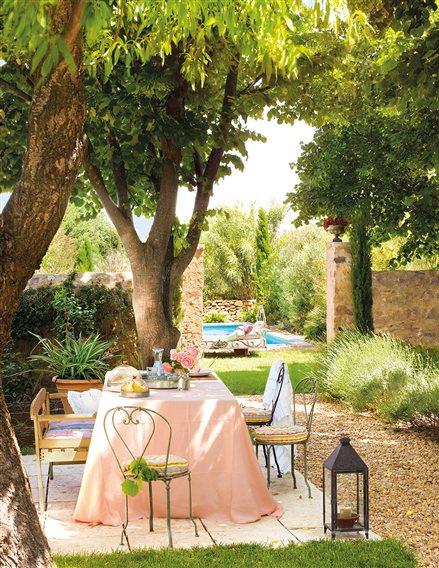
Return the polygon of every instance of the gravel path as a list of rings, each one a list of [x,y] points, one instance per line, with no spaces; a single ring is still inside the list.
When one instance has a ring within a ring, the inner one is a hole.
[[[404,428],[397,429],[384,425],[372,415],[363,413],[354,413],[344,406],[335,403],[319,402],[316,407],[313,425],[313,432],[309,445],[309,459],[310,479],[321,488],[323,462],[336,446],[341,435],[348,435],[354,447],[368,465],[370,473],[370,508],[371,528],[382,536],[398,538],[414,549],[422,567],[439,568],[439,431],[435,436],[431,433]],[[298,469],[302,471],[301,449],[299,447]],[[256,399],[261,397],[248,397]]]

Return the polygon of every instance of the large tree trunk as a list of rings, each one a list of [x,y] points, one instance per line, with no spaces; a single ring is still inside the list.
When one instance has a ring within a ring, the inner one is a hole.
[[[22,174],[0,218],[0,354],[8,339],[11,321],[18,304],[20,293],[40,263],[63,217],[80,162],[85,114],[85,100],[79,74],[81,59],[80,31],[85,0],[60,0],[56,6],[53,23],[56,32],[64,32],[64,38],[74,55],[78,70],[72,75],[64,62],[60,62],[34,93],[29,111],[27,145]],[[5,567],[36,568],[53,566],[47,541],[42,531],[24,470],[3,394],[0,391],[0,462],[2,466],[0,481],[0,566]]]

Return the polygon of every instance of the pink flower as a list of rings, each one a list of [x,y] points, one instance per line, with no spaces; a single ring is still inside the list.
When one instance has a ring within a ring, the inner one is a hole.
[[[172,349],[170,352],[170,357],[172,361],[176,361],[179,362],[179,359],[180,353],[176,351],[178,350]]]
[[[194,346],[192,346],[187,349],[186,353],[193,357],[197,357],[199,353],[198,354],[198,349]]]
[[[179,361],[182,366],[187,369],[191,369],[195,364],[195,358],[187,353],[182,353],[180,357]]]

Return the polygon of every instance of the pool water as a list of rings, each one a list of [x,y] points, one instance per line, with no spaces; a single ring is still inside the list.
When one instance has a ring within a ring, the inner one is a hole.
[[[222,339],[236,331],[237,328],[245,324],[245,322],[240,323],[217,323],[203,324],[203,340],[213,341]],[[266,331],[266,337],[267,345],[291,345],[295,343],[294,338],[290,341],[270,331]]]

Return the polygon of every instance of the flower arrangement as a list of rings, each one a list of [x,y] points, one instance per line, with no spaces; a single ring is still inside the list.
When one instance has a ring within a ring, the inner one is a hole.
[[[163,367],[166,372],[175,372],[176,374],[180,374],[185,373],[198,367],[199,355],[199,350],[195,347],[190,347],[183,351],[171,350],[170,354],[171,362],[169,363],[164,363]]]
[[[337,225],[346,227],[350,224],[349,223],[348,219],[341,217],[331,218],[333,217],[328,217],[323,220],[323,228],[327,231],[330,226]]]

